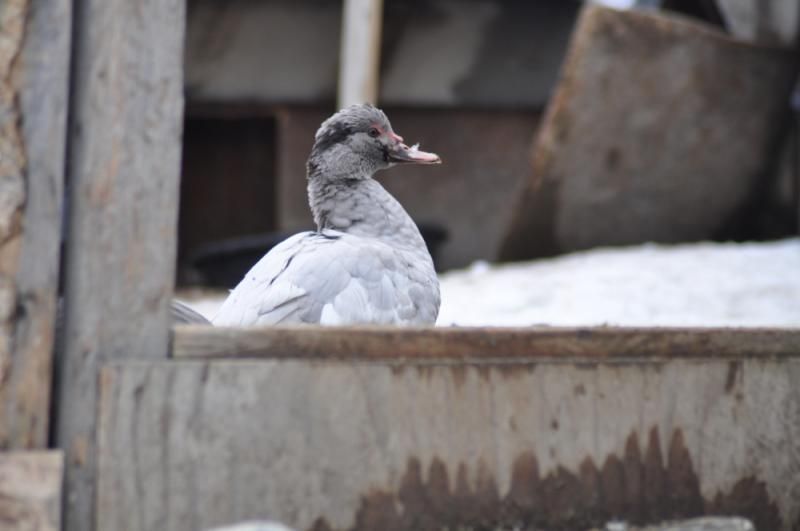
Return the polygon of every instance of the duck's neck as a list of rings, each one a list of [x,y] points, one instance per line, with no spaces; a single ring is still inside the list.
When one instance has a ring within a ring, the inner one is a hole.
[[[371,178],[326,179],[310,173],[308,187],[309,202],[318,230],[332,229],[359,236],[373,238],[395,246],[425,250],[425,244],[416,225],[400,204],[376,181]]]

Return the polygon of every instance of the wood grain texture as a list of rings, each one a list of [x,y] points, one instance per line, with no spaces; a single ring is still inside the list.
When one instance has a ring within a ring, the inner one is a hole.
[[[69,158],[69,226],[65,270],[63,349],[60,353],[57,442],[67,453],[66,483],[69,495],[65,513],[66,530],[90,531],[94,489],[94,439],[98,362],[121,357],[165,357],[168,339],[168,315],[174,277],[183,99],[182,73],[185,0],[80,0],[75,3],[75,36]]]
[[[63,477],[63,453],[59,451],[18,452],[0,453],[0,527],[6,531],[60,531],[62,481]]]
[[[180,326],[173,329],[172,355],[176,358],[290,358],[376,360],[412,360],[437,362],[445,359],[495,363],[499,360],[511,361],[540,358],[600,360],[604,359],[687,358],[792,357],[800,355],[800,329],[674,328],[460,328],[334,327],[271,327],[242,329],[201,326]]]
[[[800,521],[800,457],[796,443],[800,434],[800,358],[787,359],[602,361],[595,364],[526,360],[512,366],[492,363],[433,364],[310,360],[259,360],[114,363],[103,370],[100,415],[98,524],[101,529],[138,530],[197,530],[244,520],[272,519],[303,530],[540,529],[586,529],[616,518],[639,524],[711,514],[744,516],[753,520],[757,529],[793,529]]]
[[[25,191],[25,148],[23,136],[19,126],[21,115],[18,102],[20,88],[15,78],[18,74],[18,58],[22,52],[26,24],[28,17],[28,0],[14,0],[3,5],[0,12],[0,27],[3,37],[0,41],[0,365],[1,377],[8,373],[15,379],[19,377],[18,361],[13,348],[13,338],[16,308],[16,275],[18,268],[22,234],[21,221],[24,209]],[[4,407],[0,424],[0,440],[4,446],[10,446],[15,421],[8,417],[7,407]],[[0,398],[3,404],[11,404],[15,402],[13,383],[2,383],[0,387]]]
[[[56,291],[58,280],[66,116],[67,110],[71,4],[69,0],[17,0],[4,3],[0,9],[0,129],[0,322],[0,448],[26,449],[46,447],[48,435]]]

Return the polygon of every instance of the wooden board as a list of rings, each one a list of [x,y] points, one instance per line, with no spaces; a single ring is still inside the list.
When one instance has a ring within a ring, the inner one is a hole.
[[[5,531],[60,531],[60,515],[63,472],[63,453],[59,451],[39,451],[37,452],[22,452],[0,453],[0,526]]]
[[[26,449],[46,447],[48,434],[56,294],[58,279],[69,63],[71,4],[70,0],[8,0],[0,9],[0,133],[0,301],[0,448]]]
[[[753,519],[757,529],[788,530],[800,525],[800,411],[800,358],[676,359],[637,358],[585,361],[526,359],[519,355],[513,363],[440,360],[270,360],[118,362],[104,368],[101,385],[97,522],[102,529],[153,530],[196,530],[246,520],[274,520],[304,530],[551,529],[586,529],[614,518],[640,524],[707,514],[744,516]]]
[[[422,362],[446,359],[477,362],[513,361],[539,358],[603,360],[607,358],[624,360],[632,358],[700,358],[791,357],[800,356],[800,329],[692,328],[625,328],[613,327],[567,328],[550,327],[534,328],[459,328],[337,327],[293,326],[237,329],[194,325],[174,327],[171,352],[174,358],[256,358],[268,359],[289,358],[371,360],[401,361],[405,359]]]
[[[67,451],[66,485],[69,493],[64,522],[68,531],[91,531],[94,478],[94,442],[98,361],[118,357],[166,357],[168,337],[168,312],[173,289],[175,261],[183,97],[183,44],[186,0],[79,0],[76,4],[70,134],[69,168],[69,229],[65,260],[63,348],[61,354],[56,443]]]

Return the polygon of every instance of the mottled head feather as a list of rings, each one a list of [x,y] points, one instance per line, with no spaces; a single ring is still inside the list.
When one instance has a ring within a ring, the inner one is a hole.
[[[345,141],[352,133],[360,131],[367,131],[371,127],[376,124],[385,130],[391,130],[391,125],[385,114],[379,109],[368,103],[363,104],[355,104],[342,109],[323,122],[316,133],[313,151],[318,153],[326,150],[333,145]]]
[[[391,166],[388,155],[388,149],[399,141],[393,133],[390,122],[383,112],[370,104],[356,104],[340,110],[322,123],[315,136],[315,141],[307,163],[308,179],[313,180],[346,182],[356,179],[369,178],[377,171]],[[376,135],[372,128],[378,129],[380,133]]]

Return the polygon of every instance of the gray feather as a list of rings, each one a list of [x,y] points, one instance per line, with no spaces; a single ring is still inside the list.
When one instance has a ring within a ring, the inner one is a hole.
[[[403,208],[372,176],[377,171],[391,166],[386,154],[388,149],[408,149],[393,132],[386,116],[372,106],[353,106],[338,113],[324,122],[317,133],[308,166],[309,203],[319,230],[295,235],[274,248],[255,265],[232,292],[213,321],[216,325],[243,326],[285,323],[430,325],[435,323],[440,303],[439,286],[431,257],[416,225]]]

